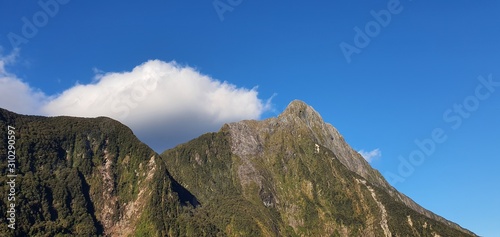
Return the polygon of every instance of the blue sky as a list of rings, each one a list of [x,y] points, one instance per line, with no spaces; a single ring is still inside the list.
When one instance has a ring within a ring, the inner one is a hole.
[[[328,123],[333,123],[355,149],[369,152],[378,149],[371,163],[401,191],[425,207],[481,235],[492,236],[500,234],[500,192],[498,188],[500,159],[500,38],[500,2],[491,0],[477,1],[458,0],[452,2],[415,0],[387,1],[318,1],[314,2],[242,0],[192,1],[93,1],[44,0],[32,2],[2,1],[0,10],[0,44],[2,48],[0,62],[0,106],[21,113],[52,115],[66,114],[91,117],[101,115],[113,117],[131,126],[138,136],[159,151],[208,131],[216,131],[222,123],[247,118],[264,118],[278,115],[293,99],[300,99],[314,107]],[[164,129],[157,132],[143,124],[161,125]],[[115,105],[115,111],[97,105]],[[414,140],[426,143],[425,149],[418,146]],[[351,54],[345,54],[345,45],[350,45]],[[169,77],[169,83],[157,80],[162,77]],[[150,142],[166,139],[165,145]],[[122,102],[128,96],[132,95],[132,102]]]

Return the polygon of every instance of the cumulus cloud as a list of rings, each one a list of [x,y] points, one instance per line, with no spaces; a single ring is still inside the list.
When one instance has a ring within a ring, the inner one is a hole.
[[[195,137],[202,133],[217,130],[223,123],[245,119],[258,119],[263,112],[269,108],[269,104],[262,101],[258,98],[256,89],[239,88],[226,82],[221,82],[200,73],[190,67],[184,67],[173,62],[169,63],[153,60],[138,66],[129,72],[101,74],[97,75],[95,83],[87,85],[78,85],[64,92],[46,105],[43,109],[43,113],[53,115],[88,116],[86,117],[107,116],[116,119],[131,127],[141,139],[158,151]]]
[[[358,152],[366,161],[370,163],[371,162],[375,159],[380,158],[381,156],[381,152],[378,148],[371,151],[367,151],[361,150]]]
[[[258,98],[258,93],[256,88],[251,89],[241,88],[227,82],[222,82],[205,75],[190,67],[178,65],[177,63],[152,60],[136,67],[132,71],[107,73],[96,70],[96,76],[91,84],[78,84],[60,94],[49,97],[40,91],[32,88],[20,79],[6,72],[4,65],[12,61],[11,58],[5,57],[0,60],[0,107],[20,113],[48,115],[53,116],[63,115],[85,117],[107,116],[115,119],[130,127],[141,140],[159,152],[196,137],[206,132],[217,131],[224,123],[248,119],[258,119],[262,113],[270,109],[270,101],[263,101]]]
[[[1,97],[0,102],[0,107],[9,110],[24,114],[37,114],[39,109],[45,102],[49,98],[44,93],[31,87],[16,76],[10,73],[6,70],[6,66],[15,62],[18,52],[19,51],[15,51],[6,56],[0,56],[0,93]]]

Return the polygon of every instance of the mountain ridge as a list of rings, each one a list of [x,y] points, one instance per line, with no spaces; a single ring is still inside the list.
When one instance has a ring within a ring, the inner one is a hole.
[[[326,127],[327,134],[322,134],[323,138],[320,142],[323,141],[323,145],[336,153],[343,164],[347,166],[350,170],[360,175],[372,183],[384,188],[393,197],[397,198],[408,206],[416,211],[429,217],[440,221],[455,228],[462,229],[468,233],[472,233],[457,224],[449,221],[442,217],[422,207],[410,198],[396,190],[395,188],[391,186],[379,172],[371,167],[367,161],[356,151],[350,147],[336,128],[331,124],[324,122],[320,115],[313,107],[308,105],[304,102],[299,100],[293,100],[287,107],[283,113],[278,116],[279,117],[291,115],[299,113],[298,117],[304,118],[307,124],[312,124],[305,118],[312,117],[313,119],[313,124],[321,124],[319,126]],[[330,134],[332,139],[325,139]],[[299,115],[304,113],[305,115]],[[339,151],[338,153],[334,151]]]
[[[5,225],[0,225],[0,231],[11,236],[127,236],[131,235],[162,236],[168,235],[182,236],[193,222],[189,220],[189,208],[184,202],[197,202],[189,198],[189,192],[173,180],[159,155],[135,137],[131,129],[116,121],[105,117],[93,118],[27,116],[0,109],[0,132],[2,139],[0,146],[0,154],[7,154],[7,126],[15,127],[16,147],[16,225],[14,230]],[[0,165],[0,187],[5,189],[7,180],[7,164],[3,161]],[[6,192],[0,192],[0,212],[6,213],[7,203]]]
[[[363,236],[476,236],[475,234],[423,208],[390,186],[381,175],[344,141],[343,137],[332,125],[325,123],[321,117],[310,105],[296,99],[279,116],[261,121],[249,120],[226,124],[217,132],[204,134],[197,138],[168,150],[159,155],[137,139],[131,130],[123,124],[105,117],[91,118],[27,116],[0,109],[0,131],[3,135],[0,153],[6,154],[6,125],[16,126],[19,157],[19,200],[18,227],[14,232],[2,224],[0,230],[17,235],[41,235],[64,236],[85,235],[108,236]],[[6,188],[6,164],[0,164],[0,186]],[[7,206],[5,192],[0,194],[0,211],[5,213]]]
[[[310,106],[299,100],[294,100],[279,116],[260,121],[248,120],[225,124],[219,132],[206,134],[203,143],[208,144],[218,143],[208,137],[224,137],[224,149],[230,150],[231,157],[224,158],[224,163],[231,165],[213,172],[229,174],[225,177],[226,183],[232,182],[235,190],[240,192],[238,197],[254,201],[253,206],[258,205],[256,200],[260,200],[265,207],[275,208],[281,217],[274,221],[281,222],[286,222],[286,206],[281,206],[283,197],[289,198],[293,197],[279,192],[282,177],[287,175],[288,163],[298,156],[303,156],[305,160],[299,159],[299,165],[310,161],[309,157],[321,153],[334,157],[324,161],[337,160],[350,171],[356,173],[353,180],[359,185],[364,185],[379,207],[383,207],[376,198],[375,189],[379,189],[388,194],[386,198],[397,202],[428,218],[435,220],[448,227],[459,231],[464,235],[474,235],[473,233],[425,209],[403,194],[391,187],[378,171],[374,170],[363,158],[346,143],[341,135],[332,125],[325,123],[319,114]],[[203,200],[207,196],[203,181],[216,179],[208,170],[203,168],[203,160],[212,160],[218,155],[205,150],[205,159],[198,148],[190,148],[191,141],[173,149],[168,150],[161,154],[166,160],[169,167],[173,168],[173,176],[177,178]],[[281,224],[285,226],[271,226],[262,229],[263,233],[272,229],[281,229],[277,232],[286,236],[286,224]],[[197,179],[175,171],[189,169],[190,173],[200,174],[204,172],[203,178]],[[309,190],[308,197],[314,197],[314,183],[305,183]],[[301,231],[294,221],[289,221],[289,226],[293,226],[293,232]],[[310,169],[315,163],[300,165]],[[209,186],[209,190],[218,190],[217,185]],[[388,228],[382,228],[384,236],[388,234]],[[301,195],[295,197],[299,201],[304,201]],[[183,150],[182,155],[174,154],[179,150]],[[301,172],[301,167],[294,167],[297,172]],[[334,169],[344,169],[337,166],[333,164]],[[318,177],[310,173],[306,176]],[[278,170],[270,166],[279,166]],[[195,138],[192,142],[199,142]],[[359,208],[364,204],[357,204]],[[354,222],[361,221],[355,218]],[[326,233],[315,233],[322,235]]]

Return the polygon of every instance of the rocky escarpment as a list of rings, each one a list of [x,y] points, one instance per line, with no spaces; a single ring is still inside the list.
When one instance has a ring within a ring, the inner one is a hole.
[[[319,144],[332,151],[347,168],[369,181],[369,182],[382,188],[392,196],[414,210],[428,217],[439,221],[451,227],[466,232],[464,233],[473,234],[469,231],[462,228],[455,223],[449,221],[422,207],[409,198],[405,195],[400,193],[389,184],[378,171],[372,168],[358,152],[351,148],[340,134],[337,129],[330,124],[324,122],[320,115],[310,106],[301,101],[296,100],[290,103],[286,110],[277,119],[294,127],[306,126]]]
[[[377,171],[371,168],[358,153],[351,149],[334,127],[325,123],[314,109],[299,101],[293,101],[280,116],[262,121],[243,121],[224,125],[219,132],[206,134],[158,155],[135,137],[130,129],[115,121],[107,118],[83,119],[85,118],[24,116],[0,109],[0,154],[7,154],[8,126],[15,127],[16,171],[16,229],[11,229],[6,225],[0,225],[0,232],[18,236],[439,236],[474,236],[474,234],[426,210],[390,186]],[[7,181],[8,163],[3,161],[0,165],[0,187],[8,188]],[[0,193],[0,212],[6,213],[9,207],[6,191]]]
[[[319,114],[311,107],[300,101],[293,101],[279,117],[258,121],[251,120],[227,124],[217,133],[206,134],[199,138],[168,151],[162,154],[172,171],[172,175],[196,195],[211,213],[207,214],[215,220],[220,219],[233,220],[214,224],[220,228],[227,227],[225,233],[231,235],[238,233],[245,235],[286,236],[292,235],[305,236],[426,236],[435,233],[444,236],[474,236],[472,233],[426,210],[392,188],[379,173],[375,170],[355,151],[346,143],[338,131],[332,126],[324,122]],[[220,211],[220,207],[230,206],[238,201],[239,209]],[[408,216],[412,217],[412,225],[400,225],[407,222]],[[252,211],[241,212],[240,209]]]

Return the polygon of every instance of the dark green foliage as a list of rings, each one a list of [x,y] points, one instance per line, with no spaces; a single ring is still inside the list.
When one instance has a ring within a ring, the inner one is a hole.
[[[7,125],[16,127],[17,176],[16,181],[16,230],[10,230],[4,222],[0,227],[0,233],[19,236],[197,236],[383,236],[380,202],[386,208],[388,225],[393,236],[432,236],[434,232],[444,236],[468,236],[442,222],[425,217],[387,194],[385,189],[369,182],[347,168],[332,151],[317,145],[307,126],[273,125],[273,129],[263,128],[255,121],[247,121],[249,128],[264,132],[258,134],[259,144],[255,148],[258,152],[240,156],[232,151],[234,143],[229,126],[224,126],[219,132],[207,134],[165,152],[160,156],[136,138],[130,129],[115,121],[107,118],[86,119],[82,118],[23,116],[0,109],[0,156],[7,154]],[[0,213],[6,213],[8,208],[7,163],[4,158],[0,164]],[[409,215],[414,227],[407,224]],[[370,175],[378,176],[374,170]]]
[[[387,208],[389,229],[394,236],[431,236],[433,232],[450,234],[463,233],[422,215],[405,206],[401,202],[390,199],[389,195],[350,170],[340,162],[332,151],[321,148],[321,152],[316,151],[316,145],[308,135],[308,131],[300,127],[294,127],[295,136],[288,129],[277,129],[272,133],[257,134],[262,144],[261,153],[240,158],[231,152],[231,136],[229,127],[225,126],[218,133],[209,133],[161,154],[175,179],[190,190],[199,200],[203,206],[194,213],[209,217],[205,220],[230,236],[385,236],[381,224],[381,210],[377,203],[380,199]],[[416,223],[422,224],[427,221],[432,229],[413,229],[408,225],[401,225],[407,222],[407,213],[411,213]],[[246,124],[252,129],[259,130],[259,124],[250,121]],[[368,187],[375,188],[377,201],[373,197]]]
[[[130,129],[117,122],[107,118],[88,119],[65,117],[48,118],[35,116],[22,116],[0,109],[0,153],[3,157],[7,152],[7,125],[15,127],[17,161],[16,174],[16,230],[7,229],[7,225],[0,225],[0,232],[20,236],[96,236],[106,234],[105,223],[111,226],[120,221],[126,213],[125,205],[134,202],[145,210],[138,210],[139,216],[131,216],[129,233],[139,236],[164,236],[171,232],[173,236],[182,236],[186,229],[197,235],[196,230],[216,230],[213,226],[192,221],[196,219],[186,214],[193,211],[193,207],[183,207],[177,194],[172,189],[172,180],[159,156],[134,136]],[[0,164],[0,211],[5,214],[7,210],[7,164],[4,159]],[[190,194],[182,187],[175,187],[185,195]],[[143,198],[138,198],[141,188],[145,194]],[[147,178],[154,168],[153,177]],[[152,157],[156,157],[154,164],[151,163]],[[106,209],[114,210],[106,214]]]

